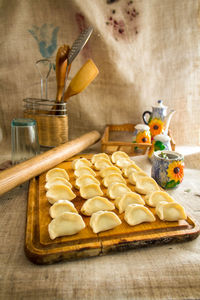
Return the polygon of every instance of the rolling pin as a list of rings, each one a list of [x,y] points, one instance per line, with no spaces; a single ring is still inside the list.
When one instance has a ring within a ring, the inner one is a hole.
[[[80,137],[52,149],[36,156],[28,160],[21,163],[1,172],[0,173],[0,196],[15,187],[36,176],[54,167],[58,164],[80,152],[96,142],[96,141],[100,139],[100,133],[97,131],[92,131],[88,133],[81,136]]]

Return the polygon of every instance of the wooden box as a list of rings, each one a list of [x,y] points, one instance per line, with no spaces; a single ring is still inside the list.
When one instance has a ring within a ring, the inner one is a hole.
[[[133,138],[133,133],[135,129],[135,124],[131,124],[129,123],[128,124],[114,125],[107,125],[101,140],[101,151],[107,153],[107,154],[111,154],[116,151],[123,151],[130,155],[130,156],[134,156],[138,155],[145,154],[151,145],[151,144],[147,143],[143,144],[144,143],[134,143],[132,142]],[[175,149],[175,143],[171,135],[171,134],[170,130],[168,133],[171,138],[171,145],[173,152]]]

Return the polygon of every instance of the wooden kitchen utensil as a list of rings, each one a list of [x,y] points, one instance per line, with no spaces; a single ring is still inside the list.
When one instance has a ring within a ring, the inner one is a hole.
[[[97,141],[100,137],[100,133],[97,131],[92,131],[76,139],[61,145],[57,147],[43,153],[17,165],[4,171],[0,172],[0,196],[13,188],[51,168],[65,160],[80,152]]]
[[[68,53],[69,55],[70,48],[69,46],[64,44],[58,49],[56,57],[56,71],[57,89],[56,102],[60,102],[62,97],[65,81],[66,70],[68,62]],[[69,73],[71,65],[69,65],[67,72]],[[68,74],[67,75],[68,77]]]
[[[85,89],[96,77],[98,75],[99,71],[95,64],[94,63],[90,58],[81,68],[76,74],[71,81],[64,95],[64,102],[66,102],[70,97],[79,93]]]

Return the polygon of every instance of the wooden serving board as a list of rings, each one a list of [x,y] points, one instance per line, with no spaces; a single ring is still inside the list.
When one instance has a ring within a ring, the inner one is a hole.
[[[90,217],[82,216],[87,228],[74,235],[61,237],[51,240],[48,233],[48,225],[52,220],[49,214],[49,209],[51,205],[46,198],[46,192],[44,187],[46,172],[34,178],[30,181],[27,212],[27,220],[25,246],[25,252],[28,258],[33,262],[39,264],[49,264],[64,260],[75,259],[94,256],[103,255],[112,251],[119,251],[158,244],[163,244],[171,242],[187,241],[195,238],[199,235],[200,231],[198,226],[192,218],[188,217],[186,221],[170,222],[161,221],[156,215],[156,221],[151,223],[145,223],[134,226],[130,226],[123,220],[124,214],[119,214],[116,208],[115,213],[119,216],[122,221],[121,225],[113,229],[95,235],[89,225]],[[72,159],[83,157],[89,159],[93,156],[90,154],[86,155],[76,156],[69,160],[58,165],[58,167],[66,169],[70,177],[70,181],[73,186],[73,190],[77,196],[73,201],[76,208],[81,215],[80,210],[85,200],[80,197],[79,191],[74,188],[75,177],[71,165]],[[97,174],[97,178],[101,183],[101,187],[105,195],[107,190],[102,184],[102,180],[97,171],[95,170]],[[128,183],[128,185],[134,192],[134,186]],[[154,214],[156,209],[148,207]]]

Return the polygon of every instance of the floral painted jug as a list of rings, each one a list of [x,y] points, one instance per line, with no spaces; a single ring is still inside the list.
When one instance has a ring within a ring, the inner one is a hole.
[[[171,139],[168,135],[164,134],[160,134],[153,137],[152,144],[148,152],[148,156],[151,161],[153,160],[153,155],[155,151],[166,150],[172,151],[171,150],[171,142],[170,144]]]
[[[159,134],[168,134],[168,130],[172,115],[175,113],[175,110],[170,110],[167,114],[167,106],[164,106],[162,102],[162,100],[158,100],[157,103],[157,105],[152,107],[152,112],[148,111],[146,111],[144,112],[142,117],[145,124],[147,124],[150,128],[151,136],[153,137]],[[147,115],[149,115],[148,121],[147,119]]]
[[[153,162],[151,171],[151,175],[161,187],[166,188],[164,189],[177,187],[182,181],[184,176],[184,160],[183,155],[174,151],[162,150],[164,151],[158,151],[154,152]]]

